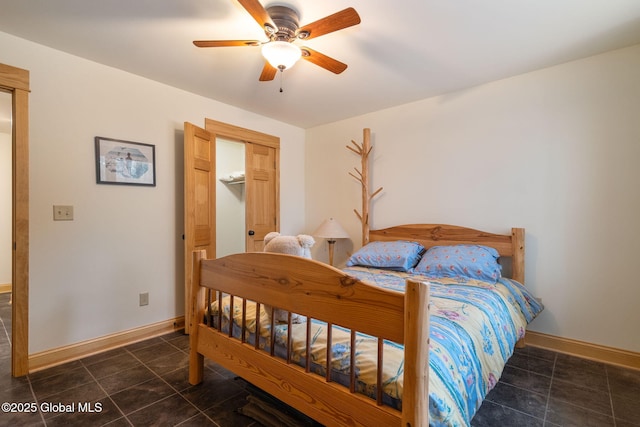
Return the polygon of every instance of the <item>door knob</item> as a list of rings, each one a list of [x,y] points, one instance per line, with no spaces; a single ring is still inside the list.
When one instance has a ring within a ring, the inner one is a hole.
[[[249,230],[248,233],[249,236],[251,236],[255,235],[255,231],[253,230]]]

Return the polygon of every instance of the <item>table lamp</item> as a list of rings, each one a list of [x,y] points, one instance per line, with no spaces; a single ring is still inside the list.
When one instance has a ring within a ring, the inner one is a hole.
[[[336,239],[343,238],[349,238],[349,235],[339,223],[333,218],[328,218],[318,227],[312,235],[318,237],[327,239],[329,247],[329,264],[333,266],[333,262],[334,244],[336,243]]]

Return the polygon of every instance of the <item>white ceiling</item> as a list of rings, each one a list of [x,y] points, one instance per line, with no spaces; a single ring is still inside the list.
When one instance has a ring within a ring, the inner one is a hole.
[[[304,42],[307,46],[348,64],[349,68],[338,76],[303,60],[282,74],[283,93],[279,93],[280,77],[271,82],[258,82],[264,62],[258,47],[196,48],[191,41],[198,39],[265,39],[263,30],[235,0],[0,0],[0,30],[20,37],[304,128],[319,125],[546,67],[613,49],[640,43],[640,0],[344,0],[318,1],[306,0],[263,1],[263,5],[286,4],[299,11],[301,24],[309,23],[350,6],[358,10],[362,24]]]

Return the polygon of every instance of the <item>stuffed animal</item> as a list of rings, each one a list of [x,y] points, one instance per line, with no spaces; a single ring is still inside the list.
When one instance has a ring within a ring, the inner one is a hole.
[[[284,236],[277,232],[269,232],[264,239],[265,244],[264,248],[264,252],[280,253],[299,256],[311,259],[310,248],[316,243],[313,237],[309,235]]]
[[[265,244],[264,248],[264,252],[280,253],[298,256],[311,259],[310,248],[316,243],[311,235],[284,236],[277,232],[269,232],[264,239]],[[280,309],[275,309],[274,316],[276,322],[288,322],[288,311]],[[304,323],[305,317],[298,314],[292,313],[292,323]],[[271,306],[263,305],[269,317],[272,311]]]

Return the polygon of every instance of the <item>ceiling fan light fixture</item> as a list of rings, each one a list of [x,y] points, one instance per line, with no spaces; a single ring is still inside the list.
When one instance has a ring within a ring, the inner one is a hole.
[[[290,68],[301,58],[302,54],[301,50],[298,46],[286,41],[272,41],[263,45],[262,50],[262,54],[271,66],[282,71],[282,70]]]

